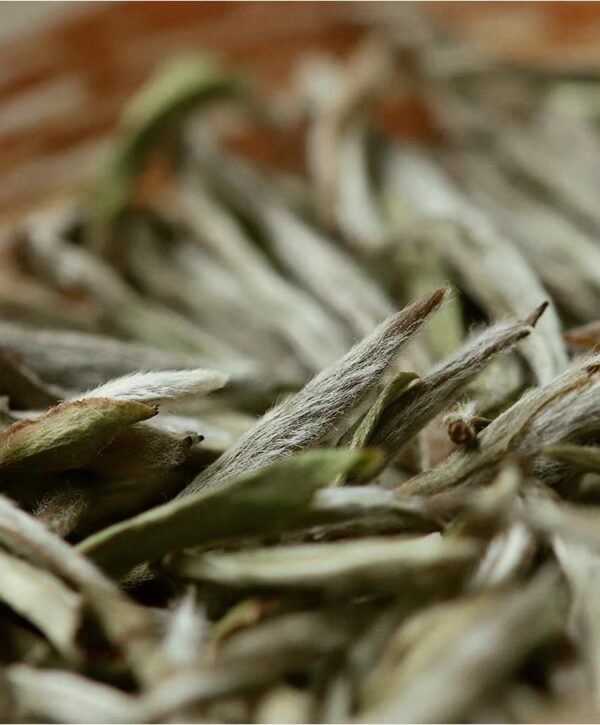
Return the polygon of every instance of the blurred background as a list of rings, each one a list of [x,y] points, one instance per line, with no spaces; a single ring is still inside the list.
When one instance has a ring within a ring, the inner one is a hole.
[[[275,93],[284,88],[300,55],[322,50],[345,58],[362,34],[356,19],[367,13],[374,12],[379,3],[257,3],[99,2],[73,3],[1,2],[0,7],[0,185],[0,219],[11,218],[63,187],[76,188],[94,176],[106,155],[108,138],[127,99],[155,67],[178,50],[209,49],[247,71],[264,91]],[[600,3],[559,3],[431,2],[418,6],[435,24],[468,41],[470,47],[498,60],[511,61],[535,68],[600,69]],[[415,95],[398,88],[379,117],[386,129],[410,135],[427,134],[426,121]],[[256,135],[240,140],[240,149],[292,166],[301,162],[300,147],[296,158],[288,143],[277,149]],[[407,4],[386,3],[388,13]]]

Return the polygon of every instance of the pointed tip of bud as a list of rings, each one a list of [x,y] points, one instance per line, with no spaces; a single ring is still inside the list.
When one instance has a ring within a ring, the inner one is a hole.
[[[449,292],[449,288],[443,287],[434,290],[409,304],[393,316],[394,323],[391,327],[400,329],[408,327],[421,324],[430,314],[439,308]]]
[[[549,301],[546,300],[539,306],[526,318],[526,322],[532,327],[535,327],[538,321],[545,311],[549,305]]]

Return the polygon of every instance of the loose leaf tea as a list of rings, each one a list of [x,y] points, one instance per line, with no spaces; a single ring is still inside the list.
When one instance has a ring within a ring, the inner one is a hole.
[[[373,3],[351,9],[364,34],[346,60],[303,53],[285,96],[271,96],[216,58],[191,54],[168,61],[127,104],[107,165],[91,191],[22,215],[0,238],[0,719],[11,722],[555,722],[600,719],[600,217],[598,209],[600,142],[596,76],[495,62],[430,24],[416,6]],[[388,122],[405,89],[417,100],[437,143],[419,145]],[[307,158],[292,169],[273,151],[283,145]],[[239,134],[270,150],[259,164]]]

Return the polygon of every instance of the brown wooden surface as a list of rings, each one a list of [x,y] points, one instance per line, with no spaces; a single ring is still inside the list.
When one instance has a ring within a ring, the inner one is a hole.
[[[6,217],[64,187],[75,188],[93,177],[107,149],[106,140],[126,99],[156,65],[177,50],[200,48],[214,50],[235,64],[244,66],[267,88],[284,84],[299,54],[319,49],[344,55],[356,41],[358,32],[350,17],[361,5],[340,3],[287,2],[276,3],[180,2],[66,3],[1,2],[0,13],[0,217]],[[600,67],[600,3],[439,3],[421,3],[424,10],[477,47],[492,55],[537,64],[558,63]]]

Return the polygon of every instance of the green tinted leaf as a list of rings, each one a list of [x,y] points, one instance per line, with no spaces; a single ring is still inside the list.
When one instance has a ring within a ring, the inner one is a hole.
[[[422,537],[380,537],[341,542],[274,547],[228,554],[210,553],[200,556],[193,554],[182,554],[173,564],[174,570],[181,576],[239,587],[257,586],[328,589],[340,596],[350,591],[395,591],[401,582],[415,586],[420,581],[426,583],[433,572],[457,575],[474,559],[480,548],[474,541],[465,539],[444,539],[437,533]]]
[[[368,445],[380,419],[387,406],[398,399],[419,377],[416,373],[410,372],[401,372],[390,381],[385,387],[369,410],[362,418],[353,430],[348,433],[341,441],[342,445],[352,448],[359,448]]]
[[[94,195],[93,201],[96,214],[96,233],[104,233],[130,200],[134,183],[143,166],[149,151],[182,116],[192,108],[240,89],[239,81],[232,75],[224,70],[216,60],[209,56],[187,54],[172,59],[133,97],[123,115],[121,131],[122,135],[109,166]]]
[[[86,400],[63,403],[51,409],[39,418],[26,420],[15,424],[0,435],[0,468],[15,469],[26,471],[61,471],[78,467],[87,463],[121,431],[138,422],[156,415],[156,409],[134,401],[121,401],[102,398],[91,398]]]
[[[157,558],[171,551],[231,538],[258,535],[281,530],[292,523],[308,506],[315,491],[362,461],[371,460],[374,466],[379,461],[375,452],[339,450],[315,450],[240,476],[217,488],[204,490],[165,504],[100,532],[83,541],[77,548],[103,568],[114,575],[123,574],[139,563]]]

